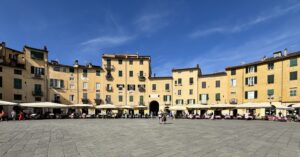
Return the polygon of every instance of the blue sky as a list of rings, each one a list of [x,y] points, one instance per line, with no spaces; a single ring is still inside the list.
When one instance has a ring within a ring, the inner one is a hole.
[[[0,28],[0,41],[5,41],[9,47],[21,50],[25,44],[35,47],[48,46],[50,59],[56,59],[63,64],[72,64],[75,59],[79,59],[81,64],[91,62],[96,65],[101,65],[101,54],[106,53],[138,53],[144,55],[152,55],[152,72],[161,76],[170,75],[172,68],[190,67],[199,64],[203,73],[209,73],[223,71],[225,67],[261,59],[265,55],[270,56],[273,52],[287,48],[291,52],[300,51],[300,2],[296,0],[253,0],[249,1],[235,0],[172,0],[168,1],[158,0],[107,0],[103,1],[93,0],[82,1],[76,0],[69,1],[55,0],[42,1],[38,0],[2,0],[0,12],[1,17]]]

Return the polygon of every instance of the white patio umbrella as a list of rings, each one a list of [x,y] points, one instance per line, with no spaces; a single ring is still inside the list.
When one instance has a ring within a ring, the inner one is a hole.
[[[116,106],[111,104],[106,104],[102,105],[96,106],[97,109],[116,109]]]
[[[5,106],[15,106],[19,104],[17,103],[6,101],[1,101],[0,99],[0,105]]]
[[[236,106],[237,105],[227,104],[215,104],[213,105],[208,105],[212,108],[235,108]]]
[[[91,104],[70,104],[72,105],[67,105],[67,107],[74,108],[79,108],[86,107],[90,107],[88,108],[95,107]]]
[[[21,107],[25,107],[40,108],[66,108],[69,106],[67,105],[57,103],[49,102],[35,102],[33,103],[21,103],[19,104]]]
[[[179,111],[183,111],[186,110],[186,107],[182,106],[180,106],[176,105],[178,106],[173,106],[169,107],[169,110]]]
[[[188,105],[187,108],[190,109],[208,109],[211,107],[208,105],[194,104],[192,105]]]
[[[259,108],[269,108],[272,106],[270,104],[266,103],[243,103],[245,104],[236,105],[236,108],[254,108],[252,109]]]
[[[118,108],[125,109],[133,109],[133,106],[127,105],[123,105],[125,106],[118,106]]]

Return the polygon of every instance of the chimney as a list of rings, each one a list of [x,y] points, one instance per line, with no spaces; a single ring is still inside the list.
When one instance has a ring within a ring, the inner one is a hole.
[[[197,64],[196,67],[199,68],[199,64]]]
[[[283,55],[286,56],[287,56],[288,52],[288,49],[286,48],[285,47]]]
[[[74,63],[74,67],[78,67],[79,63],[78,60],[75,60]]]
[[[44,46],[44,50],[47,51],[47,46]]]
[[[7,43],[3,42],[0,44],[4,47],[7,45],[5,44]]]
[[[277,51],[279,52],[274,52],[273,55],[274,58],[281,57],[282,57],[282,51]]]

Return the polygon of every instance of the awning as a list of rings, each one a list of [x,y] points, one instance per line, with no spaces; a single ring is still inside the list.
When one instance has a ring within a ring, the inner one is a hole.
[[[180,111],[186,110],[186,107],[182,106],[171,106],[170,105],[169,110]]]
[[[20,106],[25,107],[41,108],[66,108],[69,106],[67,105],[57,103],[49,102],[36,102],[34,103],[20,103]]]
[[[269,108],[272,106],[270,104],[266,103],[243,103],[245,104],[236,105],[236,108]]]
[[[194,104],[192,105],[188,105],[187,108],[190,109],[207,109],[211,107],[208,105]]]
[[[147,109],[147,106],[137,105],[139,106],[134,106],[134,108],[139,109]]]
[[[116,106],[111,104],[106,104],[102,105],[96,106],[97,109],[116,109]]]
[[[237,105],[227,104],[215,104],[213,105],[208,105],[212,108],[235,108],[236,106]]]
[[[17,103],[5,101],[0,101],[0,105],[5,106],[14,106],[19,105]]]
[[[91,104],[70,104],[72,105],[68,105],[66,106],[72,108],[76,108],[89,107],[93,107],[93,105]]]
[[[273,106],[277,107],[275,108],[277,109],[290,110],[294,110],[294,107],[289,107],[279,104]]]
[[[125,105],[120,105],[122,106],[118,106],[118,108],[123,109],[133,109],[133,106]]]
[[[291,106],[294,108],[300,108],[300,103],[296,103]]]

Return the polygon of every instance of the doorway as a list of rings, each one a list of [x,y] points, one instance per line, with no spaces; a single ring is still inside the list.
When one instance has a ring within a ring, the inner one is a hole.
[[[149,114],[151,115],[151,112],[153,116],[157,116],[159,111],[159,103],[156,101],[152,101],[149,106],[150,106]]]

